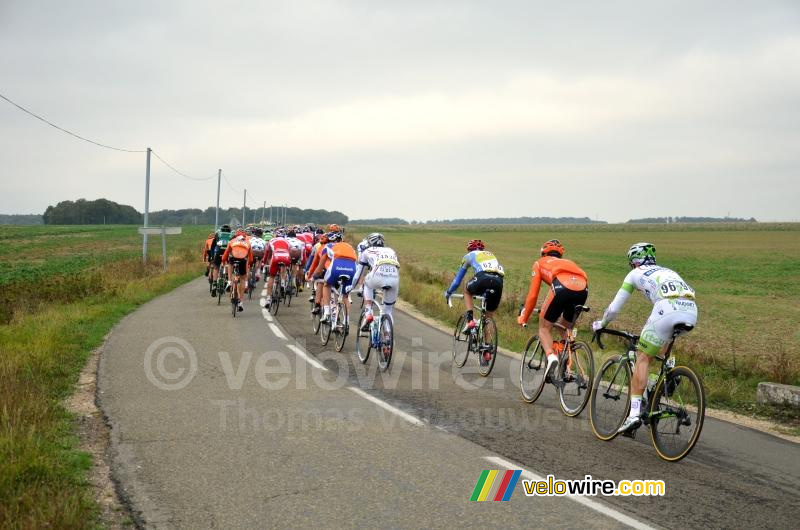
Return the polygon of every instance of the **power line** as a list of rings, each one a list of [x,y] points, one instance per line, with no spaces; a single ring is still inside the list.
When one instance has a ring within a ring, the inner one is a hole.
[[[0,93],[0,98],[1,98],[31,116],[57,129],[74,137],[97,146],[117,151],[132,153],[144,153],[146,150],[135,150],[116,147],[101,143],[84,137],[61,127],[53,123],[41,116],[21,106],[4,95]]]
[[[225,172],[222,172],[222,175],[226,183],[231,190],[235,193],[242,193],[242,190],[238,190],[232,185]]]
[[[151,153],[159,160],[163,163],[170,169],[177,174],[185,178],[195,181],[207,181],[213,179],[214,175],[206,177],[194,177],[186,174],[180,171],[174,167],[161,157],[155,151],[151,149]]]

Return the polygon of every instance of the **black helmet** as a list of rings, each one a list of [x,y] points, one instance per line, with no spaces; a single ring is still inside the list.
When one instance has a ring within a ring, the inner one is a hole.
[[[226,232],[231,232],[231,228],[230,225],[226,224],[223,224],[220,228],[221,231]]]

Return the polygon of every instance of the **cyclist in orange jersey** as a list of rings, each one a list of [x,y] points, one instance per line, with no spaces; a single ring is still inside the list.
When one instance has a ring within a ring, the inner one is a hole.
[[[252,249],[244,233],[233,238],[228,245],[222,257],[222,262],[227,264],[229,277],[232,281],[233,277],[234,267],[239,276],[239,280],[236,285],[231,287],[237,290],[239,302],[238,311],[243,311],[244,287],[248,277],[250,267],[254,261]]]
[[[311,314],[317,314],[321,311],[322,293],[323,295],[322,283],[324,283],[323,275],[317,275],[316,270],[328,241],[327,234],[321,234],[318,241],[314,247],[312,256],[309,259],[306,266],[306,280],[312,283],[314,292],[313,297],[315,303]]]
[[[560,241],[554,239],[544,243],[540,250],[542,257],[533,264],[531,282],[524,308],[517,320],[519,325],[525,325],[536,304],[542,281],[550,286],[550,290],[541,308],[539,323],[539,336],[548,360],[545,375],[547,376],[558,359],[553,346],[552,327],[559,319],[565,327],[569,327],[576,319],[575,306],[584,304],[588,296],[588,282],[586,273],[572,261],[562,258],[565,250]]]
[[[315,275],[318,276],[324,272],[324,279],[321,303],[323,310],[323,321],[330,319],[330,301],[332,286],[338,282],[339,278],[343,278],[340,287],[349,316],[349,296],[346,294],[355,277],[357,255],[355,250],[349,243],[343,242],[341,233],[333,232],[327,235],[329,243],[322,248],[319,262],[315,270]]]
[[[204,244],[204,248],[202,254],[202,258],[204,263],[206,263],[206,267],[205,276],[209,275],[210,270],[213,259],[213,248],[215,237],[215,232],[210,232]]]

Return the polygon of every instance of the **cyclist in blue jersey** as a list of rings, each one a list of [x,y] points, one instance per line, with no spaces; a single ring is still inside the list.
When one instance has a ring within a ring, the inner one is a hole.
[[[475,272],[475,276],[464,286],[464,300],[466,308],[466,323],[465,332],[476,326],[473,315],[473,296],[485,296],[486,308],[486,315],[491,317],[499,306],[502,294],[504,271],[494,254],[485,250],[485,246],[481,240],[470,240],[467,246],[467,253],[462,259],[461,266],[455,278],[445,293],[445,297],[448,301],[450,297],[457,289],[471,267]]]

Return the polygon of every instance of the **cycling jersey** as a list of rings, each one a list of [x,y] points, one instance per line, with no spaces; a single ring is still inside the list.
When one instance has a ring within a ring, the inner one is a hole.
[[[222,260],[227,262],[229,259],[244,260],[246,261],[248,265],[253,263],[253,254],[250,245],[245,237],[240,236],[230,241],[225,250],[222,256]]]
[[[356,269],[355,276],[356,282],[360,277],[364,267],[368,267],[371,274],[380,269],[381,275],[390,276],[397,276],[399,264],[395,251],[388,247],[368,247],[359,252],[358,264]]]
[[[218,230],[215,235],[213,243],[213,250],[215,255],[219,255],[221,256],[224,252],[232,236],[232,232],[226,232]]]
[[[356,253],[360,256],[362,252],[368,248],[369,248],[369,244],[367,239],[366,238],[359,242],[356,248]]]
[[[672,338],[672,334],[675,324],[685,324],[692,327],[696,324],[698,311],[695,301],[695,291],[673,270],[656,265],[644,265],[630,270],[614,299],[604,313],[601,323],[604,327],[616,317],[634,290],[640,290],[653,305],[653,309],[640,335],[639,348],[649,355],[657,355],[663,345]]]
[[[542,282],[552,287],[554,291],[562,286],[567,290],[576,292],[585,290],[588,284],[586,273],[571,260],[550,256],[544,256],[533,263],[529,291],[521,317],[523,322],[527,321],[536,304]],[[561,314],[560,312],[554,319],[548,318],[553,323]],[[572,315],[574,304],[566,318]],[[545,305],[549,307],[551,302],[549,298]],[[556,294],[552,291],[551,295]]]
[[[493,275],[504,276],[504,272],[503,268],[493,253],[483,250],[477,250],[467,253],[462,259],[461,266],[456,276],[447,291],[447,295],[451,295],[456,290],[463,280],[470,267],[477,273],[485,273]]]
[[[357,257],[355,251],[351,245],[345,242],[339,242],[335,243],[330,243],[325,246],[323,251],[325,255],[330,261],[341,258],[356,261]]]
[[[203,255],[203,261],[212,261],[212,256],[214,241],[215,237],[213,236],[206,239],[204,246]]]
[[[254,253],[258,253],[262,255],[265,250],[266,243],[263,239],[253,236],[250,240],[250,244]]]

